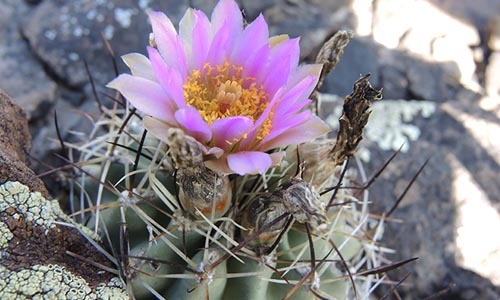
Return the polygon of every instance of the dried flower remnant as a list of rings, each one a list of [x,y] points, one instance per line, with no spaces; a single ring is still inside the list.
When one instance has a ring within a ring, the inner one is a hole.
[[[282,152],[268,153],[274,149],[311,140],[329,131],[327,125],[305,108],[311,101],[308,97],[315,88],[321,72],[322,65],[299,65],[299,50],[298,39],[291,39],[285,35],[269,37],[268,25],[261,14],[246,27],[238,5],[232,0],[222,0],[216,5],[210,20],[203,12],[189,8],[180,22],[178,34],[169,18],[160,12],[149,12],[153,32],[147,49],[149,58],[137,53],[126,54],[123,59],[130,68],[132,74],[122,74],[107,85],[117,90],[133,105],[145,114],[144,126],[159,139],[168,142],[166,134],[169,128],[179,128],[198,142],[202,150],[206,166],[217,172],[244,174],[264,173],[273,165],[278,164],[283,156]]]
[[[277,191],[273,192],[283,199],[283,203],[287,210],[289,212],[293,215],[295,220],[300,223],[309,223],[313,228],[320,229],[324,229],[329,220],[326,215],[325,204],[320,200],[320,196],[314,188],[314,187],[305,181],[299,178],[293,178],[286,182]]]
[[[194,216],[197,216],[197,210],[207,216],[219,217],[225,214],[230,206],[232,193],[231,185],[228,176],[214,172],[206,167],[203,163],[202,152],[198,143],[191,137],[184,134],[180,129],[170,128],[167,133],[167,138],[169,142],[170,151],[176,170],[176,177],[179,188],[179,198],[182,204],[183,208]]]
[[[353,37],[353,33],[349,31],[341,30],[333,35],[330,39],[325,42],[319,51],[315,61],[317,64],[321,64],[323,66],[321,74],[316,87],[311,95],[311,99],[318,105],[318,91],[322,86],[327,75],[335,68],[344,52],[345,48]]]
[[[367,74],[358,79],[354,84],[353,92],[344,99],[343,112],[339,120],[339,130],[336,143],[329,155],[331,160],[340,165],[344,162],[346,158],[353,155],[355,150],[363,137],[363,131],[367,123],[371,112],[370,108],[372,100],[373,101],[382,99],[382,90],[378,90],[372,87],[369,81],[371,75]]]
[[[266,254],[272,251],[279,238],[287,229],[288,217],[289,213],[284,205],[282,199],[270,193],[265,193],[250,200],[248,204],[242,212],[241,220],[242,224],[248,231],[242,231],[242,236],[246,239],[256,235],[255,238],[250,240],[249,246],[258,253]]]
[[[326,229],[329,222],[326,212],[325,204],[321,201],[320,196],[310,184],[299,178],[292,178],[283,184],[272,193],[263,193],[250,200],[247,206],[242,210],[242,225],[249,230],[242,235],[247,238],[257,233],[256,238],[250,242],[250,246],[259,253],[270,253],[281,235],[286,232],[289,216],[296,222],[302,224],[309,224],[315,229],[321,231]]]

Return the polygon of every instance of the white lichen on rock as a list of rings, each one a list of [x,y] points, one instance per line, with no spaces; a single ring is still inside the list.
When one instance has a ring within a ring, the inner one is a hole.
[[[122,285],[117,285],[117,281],[111,281],[107,284],[103,284],[93,289],[89,285],[83,278],[68,271],[63,266],[53,265],[35,265],[28,269],[23,269],[15,272],[7,269],[0,265],[0,299],[129,299]]]
[[[4,223],[0,223],[0,260],[4,255],[4,249],[8,248],[7,247],[8,242],[13,238],[13,234],[12,233],[9,229]]]
[[[420,115],[424,118],[428,118],[436,111],[436,103],[429,101],[405,100],[384,100],[379,102],[373,103],[370,120],[365,130],[366,138],[377,143],[382,150],[396,150],[402,147],[401,152],[407,152],[410,147],[410,141],[416,141],[419,137],[421,132],[419,127],[411,123],[415,117]]]
[[[100,240],[99,236],[89,229],[75,222],[62,211],[57,200],[47,200],[38,192],[30,192],[28,187],[18,182],[7,182],[0,186],[0,213],[3,212],[9,208],[15,208],[18,213],[23,215],[24,219],[28,222],[31,222],[48,230],[55,227],[55,221],[64,222],[71,224],[78,228],[87,236],[97,241]]]
[[[372,112],[368,123],[365,128],[364,137],[368,140],[374,142],[383,150],[397,150],[401,147],[401,152],[406,152],[409,150],[411,141],[416,141],[419,137],[421,132],[419,127],[411,123],[415,117],[420,116],[424,118],[428,118],[436,111],[436,104],[430,101],[412,100],[384,100],[373,102],[371,108]],[[335,109],[327,116],[326,121],[333,129],[337,129],[339,125],[338,120],[342,112],[342,105],[335,105]],[[320,94],[320,101],[328,103],[341,103],[343,99],[335,95],[327,94]],[[369,160],[369,155],[366,148],[361,147],[357,150],[363,160]]]
[[[117,22],[122,28],[129,28],[132,22],[132,16],[136,15],[138,13],[137,9],[136,9],[115,8],[114,13],[114,17]]]
[[[97,259],[96,254],[89,252],[88,243],[85,238],[79,237],[82,233],[99,242],[99,237],[90,230],[75,222],[64,214],[56,200],[47,200],[38,192],[30,192],[28,187],[18,182],[7,182],[0,187],[0,299],[128,299],[127,293],[121,280],[112,274],[104,275],[105,271],[99,268],[91,266],[83,261],[76,261],[78,265],[75,267],[75,258],[65,254],[68,246],[86,253],[74,253],[81,256],[88,255],[87,259]],[[100,254],[96,249],[95,253]]]

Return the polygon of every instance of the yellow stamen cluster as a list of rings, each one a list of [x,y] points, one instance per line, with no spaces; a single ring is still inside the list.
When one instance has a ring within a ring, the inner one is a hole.
[[[206,63],[201,70],[196,70],[191,73],[183,87],[186,103],[194,107],[198,110],[205,121],[210,124],[219,119],[234,116],[243,116],[248,117],[255,121],[259,118],[265,109],[269,100],[267,95],[262,86],[257,86],[255,78],[241,78],[242,67],[230,64],[226,61],[223,65],[215,66]],[[261,139],[267,135],[271,128],[271,120],[266,120],[258,133],[258,138]]]

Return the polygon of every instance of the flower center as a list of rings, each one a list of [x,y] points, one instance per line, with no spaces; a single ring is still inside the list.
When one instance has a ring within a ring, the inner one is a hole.
[[[255,78],[241,78],[242,67],[230,64],[226,61],[223,65],[217,66],[213,66],[207,63],[200,70],[196,70],[189,76],[187,81],[183,87],[186,103],[196,108],[207,123],[211,124],[215,121],[222,118],[234,116],[244,116],[256,121],[265,109],[268,102],[268,95],[263,89],[263,85],[257,86]]]

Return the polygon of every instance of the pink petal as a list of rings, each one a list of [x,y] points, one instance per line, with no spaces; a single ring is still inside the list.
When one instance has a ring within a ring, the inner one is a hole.
[[[193,137],[197,140],[202,143],[207,143],[212,138],[212,134],[210,129],[208,125],[197,110],[193,106],[189,106],[180,109],[175,112],[175,118],[178,122],[185,130],[187,134]]]
[[[259,78],[260,74],[265,72],[268,67],[268,60],[270,53],[270,49],[268,44],[265,44],[255,51],[252,56],[248,56],[242,65],[243,69],[242,76],[247,77],[256,78],[259,85],[263,83],[263,78]]]
[[[124,55],[121,57],[125,64],[130,68],[132,75],[145,78],[151,80],[155,81],[156,79],[152,68],[151,61],[145,56],[139,53],[130,53]]]
[[[191,8],[188,8],[182,17],[179,23],[179,36],[183,42],[186,41],[191,41],[192,39],[192,33],[193,29],[195,26],[195,9]],[[187,49],[185,49],[186,51],[187,53]]]
[[[234,173],[228,166],[227,160],[225,156],[222,157],[218,159],[216,159],[208,160],[204,162],[206,167],[212,170],[217,173],[230,175]]]
[[[201,11],[189,9],[181,21],[179,27],[179,34],[182,40],[186,53],[188,66],[189,70],[194,70],[201,69],[206,60],[208,53],[212,36],[210,23],[207,16]]]
[[[169,66],[178,70],[184,78],[187,74],[187,69],[186,58],[182,43],[171,21],[164,13],[155,11],[149,11],[148,13],[152,26],[155,42],[161,55]]]
[[[227,157],[225,156],[218,159],[214,159],[205,161],[205,166],[218,173],[223,174],[229,175],[230,174],[234,174],[235,172],[229,168],[228,163]],[[274,166],[279,166],[285,154],[284,150],[279,152],[276,152],[269,154],[269,156],[271,160],[271,167]]]
[[[167,122],[174,120],[174,103],[169,98],[159,83],[141,77],[137,77],[127,74],[123,74],[107,84],[107,87],[112,88],[117,90],[135,107],[146,114]]]
[[[231,59],[234,63],[238,65],[243,66],[246,60],[250,57],[254,56],[256,51],[261,47],[268,44],[269,32],[268,26],[262,14],[260,14],[257,18],[244,29],[242,33],[237,39],[234,44],[234,47],[232,47]]]
[[[287,131],[291,128],[302,125],[310,119],[312,114],[311,111],[307,110],[300,113],[291,115],[283,116],[276,118],[275,119],[273,115],[273,127],[270,133],[263,139],[261,143],[265,143],[270,140],[282,134]]]
[[[212,65],[222,65],[227,58],[228,52],[231,48],[231,46],[234,42],[235,36],[231,34],[231,28],[228,26],[224,26],[218,30],[215,34],[211,43],[207,58],[206,60]]]
[[[221,0],[215,7],[212,13],[211,19],[212,25],[212,29],[214,33],[220,30],[224,26],[232,28],[231,35],[238,35],[243,29],[243,19],[242,14],[238,5],[234,0]]]
[[[212,31],[213,37],[210,48],[209,53],[207,57],[207,61],[214,65],[220,65],[224,63],[224,61],[228,59],[230,49],[234,46],[234,42],[237,37],[240,36],[243,30],[243,19],[242,14],[237,4],[234,0],[220,0],[213,11],[211,20],[212,24]]]
[[[301,38],[294,38],[292,39],[286,39],[282,42],[272,47],[271,52],[271,59],[280,60],[281,56],[285,53],[287,53],[289,57],[290,69],[294,69],[298,66],[300,58],[300,47],[299,43]]]
[[[289,101],[287,102],[283,101],[284,103],[279,103],[278,107],[274,110],[274,112],[273,119],[274,119],[278,120],[282,118],[286,118],[286,116],[295,114],[301,110],[312,102],[310,99],[305,98],[305,99],[300,100],[294,99],[292,99],[296,101]],[[288,103],[288,106],[285,104],[286,103]]]
[[[313,65],[301,65],[294,71],[287,85],[287,90],[282,97],[282,99],[274,111],[275,118],[279,118],[287,114],[295,113],[305,107],[311,102],[308,98],[316,86],[319,78],[319,74],[321,73],[322,65],[317,64]]]
[[[271,166],[273,162],[269,154],[263,152],[253,151],[245,151],[241,152],[233,153],[227,156],[227,160],[229,168],[235,173],[240,174],[238,175],[265,173]]]
[[[164,89],[165,93],[169,96],[170,99],[174,101],[179,108],[187,106],[186,105],[183,92],[183,83],[182,78],[178,71],[168,66],[161,56],[157,49],[151,47],[147,47],[147,50],[152,63],[152,67],[156,76],[156,79]]]
[[[255,123],[255,127],[260,127],[269,117],[269,116],[273,110],[274,112],[275,107],[280,103],[283,89],[282,91],[282,89],[275,93],[273,98],[268,102],[267,106]]]
[[[292,87],[296,85],[303,80],[308,77],[311,76],[316,78],[316,82],[310,86],[310,91],[305,93],[311,95],[312,91],[316,85],[318,79],[319,79],[322,69],[323,66],[320,64],[305,64],[307,65],[302,65],[298,66],[295,70],[290,76],[289,80],[287,84],[287,87]]]
[[[298,42],[298,39],[291,39],[283,42],[271,49],[268,73],[264,74],[261,74],[264,82],[264,88],[268,94],[272,95],[281,87],[285,86],[289,79],[290,72],[296,68],[298,64],[300,50]]]
[[[250,149],[255,142],[256,135],[258,131],[263,124],[269,117],[274,107],[280,100],[280,93],[276,93],[274,98],[267,104],[267,106],[259,118],[256,120],[253,128],[240,143],[240,149]]]
[[[311,102],[308,98],[315,86],[317,82],[317,78],[313,76],[308,76],[299,82],[284,93],[274,112],[276,116],[280,116],[288,114],[297,112],[305,106]]]
[[[165,143],[169,142],[167,138],[167,132],[169,128],[176,127],[177,124],[172,124],[172,125],[151,117],[145,116],[143,120],[145,128],[158,139]]]
[[[218,147],[214,147],[208,148],[206,146],[202,145],[202,149],[204,154],[204,156],[208,156],[213,157],[216,159],[218,159],[222,157],[224,153],[224,150]]]
[[[289,128],[287,131],[273,139],[261,144],[258,149],[264,151],[281,147],[286,146],[292,144],[296,144],[312,140],[325,134],[330,131],[329,127],[321,119],[314,115],[312,115],[310,119],[301,125],[293,128]]]
[[[253,125],[253,120],[247,117],[239,116],[234,117],[230,117],[217,120],[210,125],[212,132],[213,137],[212,141],[214,145],[223,149],[226,150],[230,149],[231,146],[242,139],[243,135],[251,129]]]
[[[185,52],[188,69],[191,69],[191,64],[193,57],[192,45],[193,41],[193,31],[196,22],[194,9],[188,8],[185,13],[181,19],[179,23],[179,36],[183,44],[183,47]]]
[[[277,151],[279,152],[274,152],[270,154],[270,155],[272,162],[272,166],[278,166],[280,165],[282,160],[286,153],[285,151]]]

